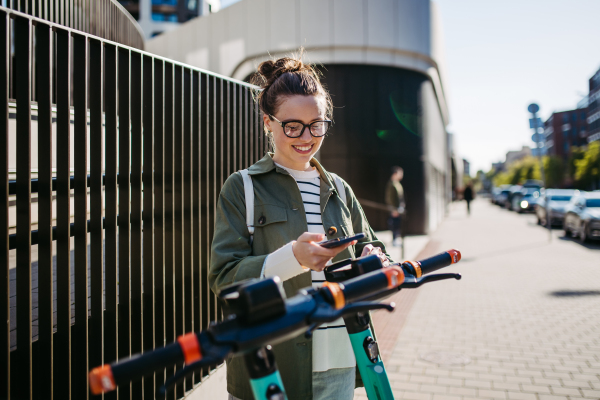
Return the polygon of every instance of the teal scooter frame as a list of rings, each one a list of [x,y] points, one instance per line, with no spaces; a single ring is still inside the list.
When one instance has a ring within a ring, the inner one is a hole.
[[[344,318],[359,372],[360,372],[369,400],[395,400],[392,391],[385,367],[379,353],[378,344],[374,339],[370,326],[370,318],[368,313],[358,313],[350,317]],[[283,383],[275,362],[273,353],[270,346],[266,346],[244,356],[247,370],[250,376],[250,383],[255,400],[287,400]]]

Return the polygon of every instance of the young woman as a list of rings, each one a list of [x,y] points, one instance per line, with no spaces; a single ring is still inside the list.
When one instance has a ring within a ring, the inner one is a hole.
[[[252,241],[247,227],[243,179],[239,173],[232,174],[225,183],[219,196],[210,263],[210,285],[216,294],[225,286],[250,278],[280,276],[287,295],[292,296],[300,289],[311,285],[319,287],[324,280],[323,268],[333,259],[338,260],[360,255],[377,254],[387,262],[383,244],[376,239],[351,188],[344,182],[346,202],[339,195],[332,177],[314,157],[331,125],[332,104],[329,96],[312,67],[295,58],[283,58],[264,62],[258,67],[257,82],[263,89],[256,98],[264,116],[264,126],[273,148],[273,153],[269,153],[248,169],[254,188],[254,233]],[[288,399],[352,399],[355,386],[361,385],[360,378],[355,372],[356,364],[344,323],[342,318],[315,331],[312,340],[302,335],[273,347]],[[231,399],[253,400],[242,356],[227,361],[227,387]],[[314,242],[360,233],[365,233],[365,238],[334,249],[323,248]]]

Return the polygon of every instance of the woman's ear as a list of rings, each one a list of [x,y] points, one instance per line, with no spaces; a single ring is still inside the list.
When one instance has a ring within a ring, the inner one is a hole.
[[[264,125],[268,131],[272,132],[271,124],[272,122],[268,115],[267,114],[263,114],[263,121]]]

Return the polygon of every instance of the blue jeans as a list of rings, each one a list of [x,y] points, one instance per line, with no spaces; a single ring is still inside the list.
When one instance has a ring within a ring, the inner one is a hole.
[[[343,400],[352,400],[354,396],[355,380],[355,367],[350,368],[342,368],[332,369],[322,372],[312,372],[313,388],[313,400],[324,400],[328,399]]]
[[[345,368],[333,369],[322,372],[312,372],[313,396],[313,400],[329,400],[333,399],[338,400],[352,400],[354,396],[355,378],[355,367],[350,368]],[[229,400],[240,400],[230,394],[229,394]]]

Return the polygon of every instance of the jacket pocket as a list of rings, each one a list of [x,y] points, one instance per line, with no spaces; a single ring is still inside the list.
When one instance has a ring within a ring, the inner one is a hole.
[[[255,205],[254,212],[254,223],[255,229],[268,226],[272,224],[277,223],[287,222],[287,213],[285,208],[274,205],[266,204],[262,204],[260,205]]]

